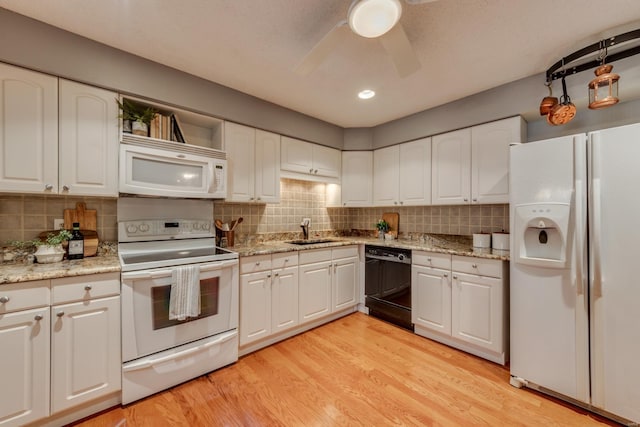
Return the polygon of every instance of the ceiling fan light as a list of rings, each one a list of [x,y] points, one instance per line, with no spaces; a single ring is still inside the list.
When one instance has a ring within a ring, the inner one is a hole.
[[[384,34],[394,27],[401,17],[402,7],[399,0],[361,0],[353,6],[349,13],[349,26],[355,33],[363,37],[370,38],[378,37]]]

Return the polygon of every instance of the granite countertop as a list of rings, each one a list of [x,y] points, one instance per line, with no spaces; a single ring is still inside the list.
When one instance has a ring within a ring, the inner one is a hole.
[[[336,237],[328,238],[329,242],[305,245],[299,245],[278,241],[239,245],[229,248],[241,256],[265,255],[267,254],[315,249],[328,248],[356,244],[367,244],[379,246],[400,248],[474,257],[509,261],[509,251],[486,249],[473,249],[470,239],[451,236],[438,235],[430,236],[424,240],[383,240],[375,238],[361,237]]]
[[[55,263],[45,264],[31,263],[33,264],[0,264],[0,285],[5,284],[57,278],[87,275],[120,271],[120,263],[117,255],[107,255],[84,258],[79,260],[67,260]]]

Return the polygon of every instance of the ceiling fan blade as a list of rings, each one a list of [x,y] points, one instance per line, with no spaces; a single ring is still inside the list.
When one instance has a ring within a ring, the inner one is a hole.
[[[326,58],[342,40],[348,29],[347,21],[345,20],[341,21],[320,40],[295,68],[295,72],[301,75],[307,75],[314,71]]]
[[[399,23],[380,38],[385,49],[390,56],[400,77],[406,77],[421,68],[421,65],[417,58],[404,30],[400,23]]]

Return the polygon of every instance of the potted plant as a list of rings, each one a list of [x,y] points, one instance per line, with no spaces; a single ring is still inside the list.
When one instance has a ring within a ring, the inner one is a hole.
[[[380,239],[384,239],[384,235],[389,229],[389,224],[383,219],[381,219],[375,224],[378,231],[378,236]]]
[[[49,263],[58,262],[63,259],[65,252],[62,246],[63,242],[71,238],[71,232],[63,229],[56,233],[49,233],[44,241],[36,239],[31,242],[38,248],[34,254],[39,264],[40,263]]]
[[[125,98],[121,103],[117,98],[116,101],[121,111],[121,113],[119,117],[123,119],[123,126],[126,132],[126,123],[128,120],[131,124],[131,132],[134,134],[144,136],[148,136],[148,129],[152,121],[158,112],[155,108],[135,103]]]

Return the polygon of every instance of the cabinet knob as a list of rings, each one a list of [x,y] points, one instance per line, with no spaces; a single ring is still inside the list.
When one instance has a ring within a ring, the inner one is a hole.
[[[39,314],[38,314],[34,316],[34,320],[39,321],[41,321],[43,318],[43,316]]]
[[[396,201],[394,201],[394,205],[397,205],[399,203]]]
[[[477,264],[473,263],[475,264],[472,264],[472,268],[477,268]]]
[[[430,258],[429,256],[427,259],[428,262],[431,262],[432,260],[431,256]]]
[[[400,201],[400,205],[403,205],[403,201]]]
[[[453,275],[453,279],[456,280],[458,279],[458,276],[457,275]]]
[[[312,167],[309,171],[309,173],[313,173],[313,169]]]
[[[71,188],[67,185],[63,185],[63,191],[69,191],[70,189]]]
[[[10,301],[10,297],[6,296],[2,296],[1,298],[0,296],[0,303],[4,304]]]
[[[473,198],[472,200],[473,202],[477,202],[478,201],[477,198]]]
[[[253,201],[255,199],[252,197],[251,196],[249,200]]]
[[[257,200],[260,201],[261,199],[262,198],[258,197]]]
[[[467,202],[468,200],[468,198],[464,198],[463,201]]]
[[[255,265],[258,266],[260,265],[260,262],[256,262]]]
[[[51,184],[45,184],[45,190],[49,191],[53,189],[53,185]]]
[[[348,203],[344,202],[343,205],[346,206],[347,204]]]
[[[314,173],[317,174],[318,172],[317,168],[316,170],[315,168]]]
[[[275,273],[275,276],[278,277],[279,275],[279,273]]]
[[[288,258],[283,261],[285,262],[289,262],[289,259]]]
[[[443,276],[443,277],[447,278],[448,277],[448,273],[444,273]]]
[[[92,288],[92,286],[90,285],[85,285],[84,288],[86,291],[90,291]]]
[[[267,277],[270,278],[271,278],[271,273],[267,274]]]
[[[64,316],[65,314],[65,312],[64,311],[60,311],[56,313],[56,316],[60,318]]]

